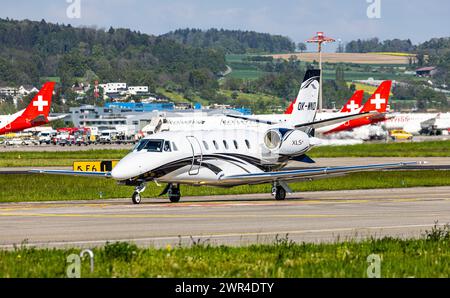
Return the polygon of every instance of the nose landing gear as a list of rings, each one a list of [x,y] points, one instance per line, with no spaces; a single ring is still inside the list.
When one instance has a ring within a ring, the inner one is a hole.
[[[133,204],[137,204],[136,205],[141,203],[141,196],[140,194],[145,191],[146,187],[146,183],[142,183],[141,185],[135,187],[135,191],[132,196],[132,200]]]

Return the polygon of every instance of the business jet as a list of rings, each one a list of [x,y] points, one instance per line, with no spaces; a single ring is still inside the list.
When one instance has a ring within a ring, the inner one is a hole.
[[[290,105],[284,114],[268,114],[247,116],[233,115],[234,114],[205,116],[200,112],[196,113],[192,116],[168,117],[159,117],[152,119],[152,123],[142,129],[142,134],[145,135],[161,131],[186,131],[208,129],[223,129],[256,128],[262,125],[271,125],[277,123],[284,126],[297,123],[304,119],[292,117],[293,107],[298,107],[302,100],[299,94],[296,98]],[[378,104],[374,105],[369,104],[374,100],[377,100],[374,95],[364,109],[361,105],[365,91],[357,90],[338,113],[334,113],[318,112],[315,119],[324,120],[345,116],[350,113],[355,114],[363,112],[377,111]],[[317,132],[322,133],[326,133],[335,128],[336,132],[344,130],[350,130],[356,127],[368,124],[373,124],[373,117],[361,122],[351,122],[351,125],[342,121],[331,126],[320,128]],[[379,92],[388,83],[383,83],[377,91],[380,96]],[[384,111],[387,104],[388,97],[384,97],[386,100],[386,104],[379,107],[384,107]],[[380,119],[380,113],[376,113]]]
[[[54,82],[47,82],[29,104],[27,108],[11,115],[0,115],[0,135],[22,131],[30,128],[47,124],[52,121],[64,118],[67,115],[56,117],[49,117],[50,110],[53,92],[55,84]]]
[[[361,115],[350,114],[344,117],[333,118],[325,121],[316,122],[315,117],[317,112],[320,70],[307,70],[299,95],[302,99],[292,114],[293,119],[304,119],[290,129],[277,124],[255,128],[202,130],[186,131],[172,131],[157,133],[141,140],[130,153],[121,160],[111,172],[87,172],[56,170],[32,170],[33,173],[107,178],[116,180],[121,185],[134,186],[135,190],[132,196],[132,202],[138,205],[141,201],[141,194],[150,182],[167,184],[161,195],[168,195],[171,202],[178,202],[181,197],[180,185],[231,187],[240,185],[273,184],[272,193],[276,200],[284,200],[287,193],[292,192],[287,183],[295,181],[309,181],[315,179],[338,176],[353,172],[387,169],[418,163],[399,163],[292,170],[283,169],[290,159],[308,163],[313,161],[305,154],[314,146],[314,139],[310,133],[316,126],[361,117]],[[371,113],[362,113],[363,117]]]

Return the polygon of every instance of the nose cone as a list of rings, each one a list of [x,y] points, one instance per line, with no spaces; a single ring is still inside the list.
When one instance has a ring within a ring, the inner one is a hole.
[[[112,178],[116,180],[125,180],[137,177],[146,172],[143,166],[142,160],[138,153],[130,153],[117,164],[114,168],[111,173]]]

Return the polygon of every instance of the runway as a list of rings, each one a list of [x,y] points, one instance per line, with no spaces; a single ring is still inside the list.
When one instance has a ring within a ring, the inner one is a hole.
[[[372,236],[379,237],[384,236],[419,237],[437,221],[441,224],[450,223],[450,187],[421,188],[314,192],[290,194],[287,201],[275,202],[269,194],[259,194],[199,197],[183,197],[181,203],[171,204],[165,199],[145,199],[141,205],[132,205],[129,199],[69,202],[0,204],[0,248],[12,249],[14,245],[23,243],[30,246],[43,247],[77,247],[88,248],[102,245],[109,241],[131,241],[141,246],[190,245],[194,242],[233,245],[246,245],[254,243],[272,243],[276,237],[286,238],[298,242],[327,242],[345,239],[359,239]]]

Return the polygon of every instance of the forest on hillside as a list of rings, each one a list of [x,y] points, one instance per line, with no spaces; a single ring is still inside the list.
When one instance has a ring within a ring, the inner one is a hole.
[[[295,51],[295,43],[288,38],[280,35],[273,35],[266,33],[259,33],[252,31],[248,31],[216,29],[210,29],[205,31],[198,29],[186,29],[181,29],[170,32],[163,36],[176,41],[182,44],[197,47],[218,49],[223,51],[228,54],[262,53],[270,53],[291,52]]]

